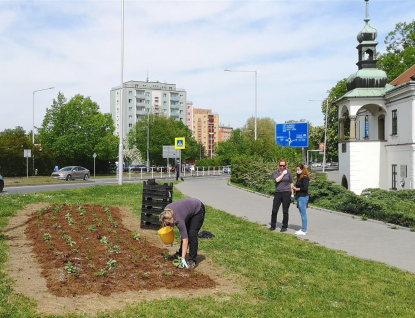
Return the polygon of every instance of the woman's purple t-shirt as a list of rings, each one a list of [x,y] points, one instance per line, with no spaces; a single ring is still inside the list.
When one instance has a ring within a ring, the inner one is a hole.
[[[276,192],[291,192],[291,185],[293,182],[293,177],[290,171],[287,171],[287,172],[281,180],[280,182],[276,182]],[[281,175],[281,172],[279,170],[275,170],[273,174],[273,179],[275,182],[275,179]]]
[[[172,209],[174,212],[174,224],[178,227],[182,239],[187,239],[188,235],[186,227],[186,222],[189,218],[193,216],[199,212],[202,206],[202,202],[195,198],[189,198],[187,199],[183,199],[169,204],[164,208]]]

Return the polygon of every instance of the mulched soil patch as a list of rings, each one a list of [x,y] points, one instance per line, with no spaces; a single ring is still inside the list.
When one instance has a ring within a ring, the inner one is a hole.
[[[145,290],[155,290],[161,288],[190,290],[215,287],[215,281],[194,269],[189,270],[176,268],[168,254],[168,250],[154,246],[147,239],[140,235],[139,229],[133,232],[124,227],[120,211],[117,207],[87,204],[83,205],[63,205],[50,205],[33,213],[30,217],[25,233],[27,237],[32,243],[35,256],[42,270],[42,276],[46,278],[48,290],[56,296],[64,297],[97,293],[106,296],[114,292]]]

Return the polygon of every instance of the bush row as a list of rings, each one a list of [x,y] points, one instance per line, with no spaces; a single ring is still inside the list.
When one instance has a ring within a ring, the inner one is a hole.
[[[324,178],[325,174],[314,174],[313,172],[309,190],[311,204],[327,209],[370,218],[402,226],[415,228],[415,190],[388,191],[377,189],[367,189],[359,196],[339,185],[334,184],[332,181],[328,181]],[[254,158],[246,156],[242,156],[232,160],[232,169],[231,182],[242,185],[252,190],[269,195],[273,195],[275,190],[275,183],[272,179],[273,172],[278,169],[278,162],[265,162],[260,158]],[[291,170],[295,169],[295,164],[288,164]]]

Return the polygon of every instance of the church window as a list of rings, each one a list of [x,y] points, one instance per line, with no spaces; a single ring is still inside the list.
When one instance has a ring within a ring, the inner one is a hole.
[[[392,135],[397,135],[397,110],[392,110]]]

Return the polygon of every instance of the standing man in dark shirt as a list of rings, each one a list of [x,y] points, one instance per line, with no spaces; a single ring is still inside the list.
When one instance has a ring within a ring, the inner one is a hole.
[[[179,177],[180,177],[181,181],[185,181],[184,180],[180,175],[181,169],[181,167],[180,160],[177,160],[176,163],[175,167],[176,173],[176,181],[178,181]]]
[[[195,198],[187,198],[189,199],[184,199],[168,204],[160,215],[159,220],[163,226],[177,226],[180,232],[181,238],[181,243],[179,251],[179,254],[182,258],[182,263],[185,268],[195,268],[197,264],[196,261],[198,249],[198,235],[205,218],[205,208],[203,203],[199,200]],[[189,246],[189,259],[188,264],[185,260],[188,248]]]

